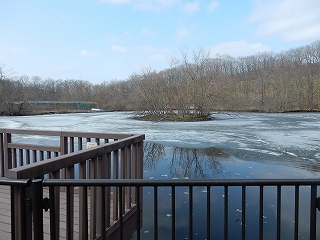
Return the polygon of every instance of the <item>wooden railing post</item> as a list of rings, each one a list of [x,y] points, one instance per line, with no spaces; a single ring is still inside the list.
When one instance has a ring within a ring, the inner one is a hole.
[[[1,169],[1,177],[4,177],[5,175],[5,169],[4,171],[5,166],[4,151],[4,133],[1,132],[0,135],[0,161],[1,167],[0,165]]]
[[[4,171],[5,169],[5,174],[3,175],[7,176],[6,175],[7,170],[12,168],[12,149],[10,148],[8,148],[8,143],[11,143],[11,134],[6,132],[5,131],[4,138],[4,144],[5,160],[5,166]]]
[[[30,230],[32,229],[32,223],[31,221],[27,221],[27,216],[26,211],[31,212],[31,209],[27,209],[26,206],[32,208],[31,204],[27,205],[26,198],[26,187],[24,186],[15,186],[11,187],[11,193],[12,209],[11,222],[12,240],[16,239],[19,240],[27,240],[32,239],[32,235]],[[28,229],[29,231],[26,230]]]
[[[126,177],[124,178],[129,179],[131,179],[131,160],[132,162],[131,153],[131,146],[127,146],[126,149]],[[131,207],[131,187],[126,187],[125,190],[126,188],[125,195],[126,193],[125,200],[126,204],[125,204],[127,209],[130,209]]]
[[[96,237],[96,226],[97,221],[96,217],[97,209],[97,191],[96,187],[90,187],[90,239],[95,239]],[[97,158],[94,158],[89,161],[89,179],[93,179],[97,178],[97,166],[96,161],[97,163]]]
[[[118,192],[118,187],[113,187],[113,218],[112,216],[113,221],[119,220],[118,219],[118,210],[119,206],[118,199],[119,201]],[[118,179],[119,177],[119,150],[117,150],[113,152],[113,179]]]
[[[68,153],[68,137],[66,136],[64,136],[63,132],[61,132],[60,141],[60,147],[61,151],[60,154],[63,155]],[[62,169],[61,172],[61,178],[66,178],[66,169]]]
[[[31,197],[32,195],[31,200],[33,216],[33,224],[34,234],[33,239],[36,240],[43,240],[44,235],[43,234],[43,202],[42,204],[43,198],[43,194],[42,179],[36,179],[32,181],[31,189],[30,189],[32,192]]]
[[[58,240],[60,235],[60,187],[52,187],[54,188],[50,188],[50,234],[51,240]],[[52,173],[52,179],[60,179],[60,171],[56,171]]]

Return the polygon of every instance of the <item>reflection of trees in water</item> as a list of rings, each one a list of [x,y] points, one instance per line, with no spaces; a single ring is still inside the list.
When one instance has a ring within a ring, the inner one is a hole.
[[[220,149],[212,148],[199,149],[181,148],[174,148],[173,155],[170,166],[170,172],[174,178],[180,178],[201,179],[216,178],[220,178],[224,177],[225,172],[223,167],[220,162],[222,159],[230,157],[225,153],[223,153]]]
[[[215,148],[206,148],[202,149],[184,148],[174,147],[171,159],[169,165],[170,172],[173,178],[183,178],[198,179],[219,178],[223,178],[226,173],[223,166],[221,165],[220,161],[229,158],[230,156],[219,149]],[[150,170],[155,170],[159,160],[164,157],[166,153],[164,145],[153,143],[148,143],[146,142],[144,146],[144,168]]]
[[[164,145],[160,144],[151,143],[145,142],[144,145],[144,169],[153,170],[155,170],[157,163],[160,159],[160,158],[165,156],[165,150]]]

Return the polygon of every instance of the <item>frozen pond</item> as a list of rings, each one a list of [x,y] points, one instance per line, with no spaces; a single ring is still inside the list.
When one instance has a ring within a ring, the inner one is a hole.
[[[286,113],[276,114],[254,113],[237,113],[233,112],[213,114],[214,120],[205,122],[152,122],[135,120],[133,112],[89,113],[12,117],[0,117],[0,128],[38,129],[66,131],[141,133],[147,134],[144,149],[144,179],[185,179],[234,178],[241,179],[282,178],[320,178],[320,113]],[[170,238],[170,218],[170,189],[162,188],[159,195],[159,229],[159,239]],[[275,239],[274,231],[275,221],[276,203],[274,199],[276,189],[268,188],[266,192],[264,222],[265,239]],[[238,239],[242,224],[236,220],[236,216],[241,215],[241,203],[235,201],[241,197],[240,189],[235,189],[230,194],[229,199],[235,203],[230,204],[229,222],[231,230],[229,239]],[[152,190],[144,189],[144,211],[142,233],[144,239],[152,239],[153,234],[152,219],[152,206],[149,202],[153,194]],[[194,196],[197,200],[194,207],[196,211],[194,215],[196,226],[194,230],[195,235],[194,239],[205,239],[202,223],[204,214],[201,207],[205,202],[203,188],[194,191]],[[282,207],[286,213],[280,223],[288,229],[292,229],[294,225],[293,200],[293,189],[285,188],[282,197],[287,203]],[[212,228],[217,236],[223,236],[221,222],[223,205],[223,193],[221,189],[213,192],[211,198],[215,200],[216,211],[213,218],[215,224]],[[300,193],[301,197],[300,201],[308,203],[300,209],[302,221],[299,231],[299,239],[307,239],[309,234],[307,210],[310,202],[307,188],[302,188]],[[257,239],[257,233],[249,230],[254,228],[258,223],[256,211],[257,203],[253,200],[256,193],[248,191],[248,199],[252,199],[248,204],[248,211],[253,210],[248,223],[248,239]],[[188,192],[182,188],[177,190],[177,197],[182,202],[176,206],[177,216],[186,214]],[[177,223],[177,239],[185,239],[188,231],[187,217],[185,221]],[[293,239],[291,231],[283,231],[280,239]],[[51,139],[36,137],[30,141],[45,143]]]
[[[68,131],[112,132],[135,133],[146,133],[146,145],[154,143],[164,151],[166,156],[160,155],[160,159],[171,159],[170,152],[176,152],[180,149],[215,149],[216,158],[221,166],[221,170],[227,173],[216,177],[235,178],[273,178],[318,177],[320,158],[320,113],[287,113],[275,114],[253,113],[213,113],[214,120],[205,122],[153,122],[134,120],[132,112],[105,112],[99,113],[64,114],[14,117],[0,117],[0,128],[38,129]],[[153,159],[153,169],[159,169],[161,165],[159,159]],[[146,176],[152,175],[148,167],[144,170],[148,172]],[[161,175],[167,175],[171,177],[169,172],[161,172]],[[46,141],[41,138],[32,141]],[[212,173],[209,177],[215,177]],[[192,177],[186,175],[183,177]]]

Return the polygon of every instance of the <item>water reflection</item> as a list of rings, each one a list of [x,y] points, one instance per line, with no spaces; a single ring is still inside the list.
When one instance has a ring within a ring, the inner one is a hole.
[[[286,176],[285,173],[294,176],[300,172],[296,177],[306,176],[304,171],[279,165],[268,165],[250,161],[244,162],[221,150],[213,147],[209,148],[186,148],[167,146],[160,144],[145,142],[144,151],[144,179],[152,179],[175,178],[179,179],[246,178],[256,179],[263,178],[272,170],[272,177]],[[242,188],[238,186],[228,188],[228,239],[241,239],[242,224],[246,225],[246,239],[259,239],[259,228],[260,196],[259,187],[248,187],[246,193],[246,207],[242,209]],[[172,209],[172,190],[168,187],[159,187],[157,195],[158,239],[171,239],[172,227],[172,215],[175,214],[175,239],[189,239],[188,233],[190,228],[188,219],[190,202],[188,187],[175,187],[175,194],[176,199],[174,209]],[[224,221],[225,215],[224,211],[225,193],[223,187],[211,187],[210,199],[211,239],[224,239]],[[280,238],[286,240],[293,239],[295,223],[295,187],[282,187],[281,200],[281,227]],[[263,231],[264,239],[276,239],[277,215],[277,187],[265,187],[263,201]],[[192,239],[206,239],[206,221],[207,189],[203,187],[194,187],[193,192],[193,235]],[[154,189],[146,186],[143,190],[143,222],[141,232],[141,240],[153,239],[154,231]],[[310,239],[310,187],[300,187],[299,207],[299,239]],[[246,211],[246,219],[244,224],[242,218],[242,211]],[[320,215],[317,215],[317,228],[320,229]]]
[[[155,170],[157,165],[158,161],[165,156],[165,150],[164,145],[160,144],[151,143],[145,142],[143,152],[144,150],[144,167],[145,171],[146,169],[150,171],[153,170]]]
[[[219,149],[213,147],[209,148],[190,148],[170,147],[160,144],[146,142],[144,146],[144,169],[146,173],[152,171],[158,172],[162,171],[161,177],[165,176],[170,178],[187,179],[185,178],[196,179],[224,178],[228,173],[221,162],[224,161],[232,161],[232,158],[229,154],[225,153]],[[158,176],[150,176],[147,173],[147,177],[154,178]]]

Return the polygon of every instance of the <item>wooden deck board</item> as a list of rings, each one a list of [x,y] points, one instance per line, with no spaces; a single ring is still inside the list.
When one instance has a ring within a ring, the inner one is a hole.
[[[0,240],[4,240],[11,239],[11,210],[10,187],[8,186],[0,186]],[[60,196],[60,233],[59,239],[66,239],[66,193],[61,191]],[[77,191],[75,191],[74,198],[74,238],[75,240],[79,239],[79,199]],[[44,218],[43,222],[44,222],[43,226],[44,232],[44,239],[51,239],[49,234],[50,230],[50,217],[49,219],[50,210],[47,212],[43,211]],[[49,197],[48,189],[44,187],[43,197]],[[134,224],[132,221],[133,212],[128,209],[127,212],[131,211],[130,212],[130,216],[127,218],[131,221],[130,225]],[[89,222],[88,224],[90,227],[90,209],[88,209],[88,218]],[[88,195],[88,206],[90,202],[90,197]],[[130,233],[130,237],[132,235],[134,231]],[[88,231],[90,235],[90,228]],[[112,214],[112,209],[110,209],[110,210]],[[128,224],[127,222],[123,224]]]

